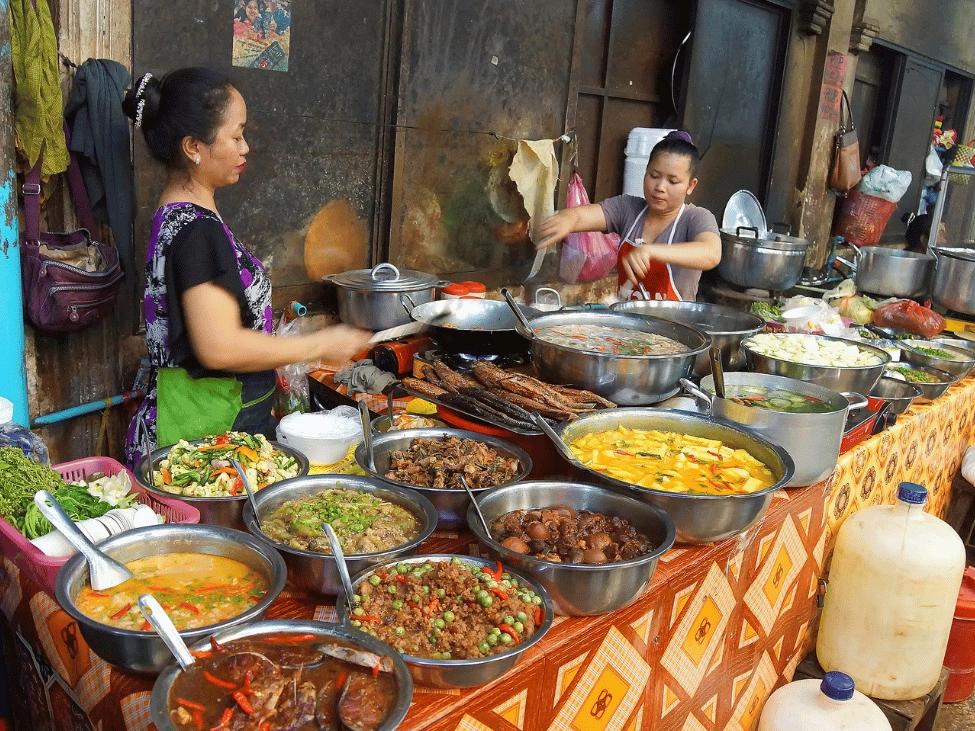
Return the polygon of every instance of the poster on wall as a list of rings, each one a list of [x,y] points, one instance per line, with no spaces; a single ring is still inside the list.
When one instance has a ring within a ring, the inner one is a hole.
[[[233,66],[288,72],[289,59],[292,0],[235,0],[233,56],[232,61]]]

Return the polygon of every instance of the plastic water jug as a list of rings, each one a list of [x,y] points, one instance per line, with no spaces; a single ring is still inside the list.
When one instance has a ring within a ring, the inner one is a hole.
[[[851,676],[859,690],[871,697],[894,700],[914,699],[929,693],[938,682],[965,565],[965,550],[961,539],[947,523],[922,511],[928,493],[922,486],[905,482],[899,486],[896,505],[868,507],[853,514],[843,523],[836,540],[817,643],[817,657],[824,670],[841,670]]]
[[[658,128],[635,128],[630,131],[625,149],[623,192],[625,194],[643,198],[644,194],[643,183],[650,154],[654,146],[668,134],[675,130]]]
[[[822,681],[808,679],[792,682],[773,692],[766,702],[759,721],[758,731],[891,731],[891,725],[879,707],[863,694],[855,690],[853,680],[843,672],[827,672]]]

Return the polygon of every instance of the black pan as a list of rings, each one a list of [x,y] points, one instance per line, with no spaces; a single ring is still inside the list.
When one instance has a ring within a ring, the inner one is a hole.
[[[482,299],[463,299],[441,300],[413,306],[407,295],[402,295],[401,300],[413,320],[426,324],[430,336],[442,352],[478,355],[504,355],[527,352],[530,343],[515,330],[517,320],[506,302]],[[543,314],[530,307],[519,305],[525,316],[530,319]]]

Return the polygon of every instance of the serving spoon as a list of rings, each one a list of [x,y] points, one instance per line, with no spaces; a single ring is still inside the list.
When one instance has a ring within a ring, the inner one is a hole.
[[[38,509],[78,552],[82,554],[87,561],[89,568],[89,578],[92,589],[96,591],[102,591],[123,583],[133,577],[133,573],[124,565],[103,553],[83,534],[49,491],[40,489],[34,496],[34,502]]]
[[[716,395],[721,399],[725,399],[726,395],[723,368],[720,351],[717,347],[713,346],[709,350],[709,357],[712,368],[712,373]]]
[[[245,490],[259,528],[263,531],[261,518],[258,509],[254,492],[245,471],[236,459],[232,458],[229,460],[240,478]]]
[[[351,614],[359,603],[354,599],[355,593],[342,548],[336,533],[331,525],[326,522],[322,526],[330,545],[346,595],[346,600]]]
[[[463,475],[459,475],[460,482],[470,498],[472,504],[484,530],[486,536],[490,538],[491,534],[486,520],[482,513],[472,490]]]
[[[184,671],[188,669],[194,662],[194,658],[165,611],[153,595],[147,593],[139,596],[137,600],[137,605],[148,622],[159,635],[168,648],[172,653]]]
[[[556,448],[566,460],[575,465],[582,466],[578,458],[572,451],[566,443],[554,430],[544,418],[536,412],[531,412],[531,421],[547,436]]]
[[[368,467],[374,474],[376,471],[371,430],[371,421],[368,407],[364,400],[358,400],[358,407],[362,423],[362,427]]]

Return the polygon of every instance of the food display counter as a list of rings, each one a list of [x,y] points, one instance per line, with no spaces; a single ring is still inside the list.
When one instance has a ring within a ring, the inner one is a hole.
[[[891,502],[901,480],[915,481],[929,488],[928,510],[940,515],[947,510],[951,481],[975,433],[975,378],[967,378],[933,403],[915,405],[891,428],[843,454],[830,478],[813,486],[778,491],[762,520],[741,536],[713,544],[675,547],[662,556],[649,588],[635,603],[612,613],[596,617],[556,618],[550,631],[504,677],[470,691],[416,687],[411,708],[401,728],[462,731],[552,729],[582,731],[750,729],[772,688],[789,679],[814,642],[817,596],[833,537],[846,516],[865,506]],[[0,601],[3,653],[9,671],[16,729],[87,729],[140,731],[152,728],[148,707],[154,678],[123,672],[92,654],[70,616],[5,555],[0,566]],[[268,618],[336,619],[333,602],[288,587],[270,607]],[[423,543],[421,552],[478,554],[478,545],[471,534],[437,532]]]

